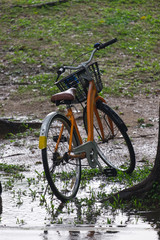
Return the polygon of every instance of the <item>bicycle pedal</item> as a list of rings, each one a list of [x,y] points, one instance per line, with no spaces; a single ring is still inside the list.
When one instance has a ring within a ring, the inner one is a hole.
[[[116,169],[112,168],[105,168],[103,171],[104,174],[108,177],[113,177],[117,176],[117,172]]]

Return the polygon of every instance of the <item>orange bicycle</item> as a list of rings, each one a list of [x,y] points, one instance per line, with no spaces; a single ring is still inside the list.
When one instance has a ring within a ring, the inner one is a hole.
[[[65,104],[67,111],[66,116],[59,112],[53,112],[47,115],[42,124],[40,133],[39,144],[39,148],[42,149],[42,157],[45,174],[51,188],[56,197],[63,202],[70,200],[75,197],[79,188],[81,176],[81,167],[86,164],[92,168],[99,168],[101,172],[107,175],[109,173],[116,175],[116,170],[118,170],[130,173],[135,169],[135,156],[133,147],[127,133],[127,127],[120,117],[107,105],[105,99],[98,94],[103,88],[100,74],[98,64],[97,62],[91,62],[96,51],[98,51],[116,42],[117,38],[110,41],[103,44],[99,43],[95,44],[94,48],[88,61],[82,63],[76,67],[70,66],[61,67],[58,71],[58,76],[55,84],[57,85],[61,92],[56,94],[51,97],[51,101],[57,105]],[[81,132],[78,127],[73,111],[74,104],[80,104],[81,104],[83,111],[83,121],[85,130],[87,134],[87,141],[82,140]],[[65,72],[67,69],[74,70],[74,72],[59,80],[61,74]]]

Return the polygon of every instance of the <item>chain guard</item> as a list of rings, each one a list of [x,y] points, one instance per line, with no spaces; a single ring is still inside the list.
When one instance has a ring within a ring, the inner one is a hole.
[[[78,145],[75,149],[74,147],[73,151],[76,155],[77,154],[84,152],[86,153],[86,155],[89,165],[91,168],[95,168],[98,164],[99,165],[98,159],[97,148],[96,144],[94,142],[90,141],[88,142],[83,144],[79,146]]]

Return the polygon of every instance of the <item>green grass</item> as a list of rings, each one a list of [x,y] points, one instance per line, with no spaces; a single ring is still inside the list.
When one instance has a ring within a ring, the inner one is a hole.
[[[63,64],[71,64],[73,60],[82,53],[89,51],[93,48],[94,43],[101,41],[102,42],[112,39],[113,37],[117,37],[119,41],[115,45],[111,46],[97,54],[103,74],[104,89],[103,93],[119,95],[132,96],[140,92],[147,94],[151,93],[149,90],[152,85],[152,93],[156,92],[159,87],[158,83],[160,68],[158,57],[159,46],[160,4],[157,0],[136,0],[132,1],[114,0],[105,0],[89,1],[75,0],[52,7],[38,8],[28,8],[10,7],[18,4],[25,5],[35,3],[42,3],[42,1],[27,1],[23,0],[19,1],[9,1],[3,0],[1,5],[0,14],[0,28],[1,54],[0,72],[5,76],[5,80],[14,79],[20,83],[30,83],[23,86],[24,91],[36,88],[42,94],[49,95],[58,89],[52,86],[56,76],[56,69]]]
[[[4,171],[4,172],[12,174],[12,173],[15,174],[19,172],[20,171],[26,171],[26,168],[23,166],[22,166],[11,164],[0,163],[0,171]]]

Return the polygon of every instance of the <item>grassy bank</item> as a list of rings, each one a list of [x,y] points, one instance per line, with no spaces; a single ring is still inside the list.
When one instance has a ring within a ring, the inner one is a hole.
[[[92,1],[74,0],[51,7],[44,7],[40,8],[32,7],[23,7],[27,4],[40,3],[43,1],[38,1],[14,0],[10,1],[2,0],[0,11],[0,50],[1,54],[0,69],[0,76],[3,83],[11,82],[21,84],[21,91],[32,90],[43,93],[45,95],[49,95],[57,90],[53,84],[57,67],[63,64],[69,64],[82,53],[92,50],[94,43],[107,41],[115,37],[120,41],[97,54],[103,74],[104,89],[103,92],[111,94],[131,96],[140,92],[147,94],[151,93],[156,94],[160,87],[159,82],[159,75],[160,69],[158,55],[160,47],[159,36],[160,18],[159,14],[160,4],[157,0],[136,0],[132,1],[116,0],[101,0]]]

